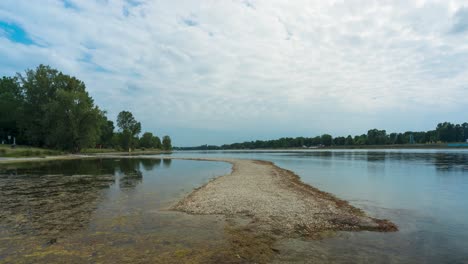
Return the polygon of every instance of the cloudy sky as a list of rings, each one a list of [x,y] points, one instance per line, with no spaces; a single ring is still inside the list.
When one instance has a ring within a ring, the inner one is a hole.
[[[439,121],[463,122],[468,120],[468,1],[440,1],[410,0],[394,1],[348,0],[344,1],[232,0],[214,1],[94,0],[0,0],[0,75],[10,76],[41,64],[47,64],[84,81],[97,104],[114,119],[120,110],[130,110],[143,125],[143,129],[160,135],[170,134],[176,146],[228,143],[256,139],[270,139],[285,136],[313,136],[325,133],[334,135],[361,134],[372,128],[382,128],[389,132],[432,129]]]

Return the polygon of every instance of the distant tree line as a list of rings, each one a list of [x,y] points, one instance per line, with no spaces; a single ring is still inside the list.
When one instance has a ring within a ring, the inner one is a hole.
[[[365,134],[353,136],[349,135],[345,137],[341,136],[333,138],[330,134],[324,134],[320,136],[312,137],[287,137],[274,140],[259,140],[240,143],[226,144],[221,146],[209,145],[205,145],[194,147],[186,147],[177,149],[190,150],[207,150],[230,149],[275,149],[313,147],[344,146],[386,145],[419,144],[452,143],[450,142],[465,142],[468,138],[468,123],[458,124],[453,124],[448,122],[438,124],[434,130],[418,132],[409,131],[402,133],[392,133],[388,134],[385,130],[371,129]]]
[[[86,90],[85,84],[77,78],[65,74],[48,66],[40,65],[34,70],[28,70],[23,74],[18,74],[12,77],[3,76],[0,80],[0,142],[11,144],[15,138],[17,144],[65,150],[72,152],[78,152],[85,148],[112,148],[130,150],[138,147],[168,150],[172,149],[170,136],[164,136],[163,140],[149,132],[144,133],[140,139],[141,125],[133,116],[131,112],[125,111],[120,112],[117,119],[117,132],[114,126],[114,122],[108,119],[105,112],[98,107]]]

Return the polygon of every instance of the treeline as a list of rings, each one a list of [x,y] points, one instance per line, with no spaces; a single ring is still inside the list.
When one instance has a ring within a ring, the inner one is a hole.
[[[468,138],[468,123],[458,124],[454,124],[447,122],[438,124],[434,130],[418,132],[414,132],[410,131],[402,133],[392,133],[388,134],[385,130],[371,129],[365,134],[353,136],[349,135],[345,137],[343,136],[333,138],[330,134],[324,134],[320,136],[312,137],[299,137],[293,138],[289,137],[272,140],[268,140],[264,141],[260,140],[240,143],[226,144],[221,146],[205,145],[194,147],[177,148],[183,150],[208,150],[231,149],[272,149],[295,148],[307,148],[318,147],[341,146],[389,145],[416,144],[431,144],[440,143],[465,142]]]
[[[28,70],[23,74],[18,74],[12,77],[3,76],[0,80],[0,143],[26,145],[38,147],[57,149],[73,152],[79,152],[85,148],[111,148],[129,151],[136,148],[151,148],[167,150],[172,149],[170,136],[164,136],[162,140],[158,137],[149,132],[144,133],[140,139],[139,135],[141,131],[141,123],[136,120],[131,112],[125,111],[120,112],[117,119],[117,130],[114,126],[114,122],[108,119],[105,112],[98,107],[86,90],[85,84],[77,78],[65,74],[48,66],[40,65],[34,70]]]

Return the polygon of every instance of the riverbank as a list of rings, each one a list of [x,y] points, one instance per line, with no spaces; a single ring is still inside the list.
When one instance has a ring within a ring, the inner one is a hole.
[[[334,235],[335,231],[358,231],[363,230],[387,232],[392,231],[397,231],[397,226],[386,220],[376,219],[368,216],[361,210],[352,206],[347,202],[301,182],[300,178],[292,172],[279,167],[270,162],[264,161],[233,159],[205,158],[178,158],[166,156],[153,157],[149,156],[126,156],[105,154],[98,156],[68,155],[43,158],[19,158],[12,160],[0,160],[0,163],[12,163],[38,161],[111,158],[116,159],[174,159],[225,162],[232,164],[232,170],[231,174],[215,178],[177,201],[166,209],[170,211],[181,211],[193,216],[202,215],[209,217],[216,217],[223,215],[225,237],[227,244],[220,249],[216,249],[216,259],[210,259],[206,261],[215,263],[222,260],[229,260],[233,263],[253,262],[258,263],[270,263],[280,251],[277,247],[277,242],[287,238],[297,238],[318,239]]]
[[[232,159],[201,158],[193,160],[220,161],[231,163],[233,167],[231,174],[219,177],[198,188],[176,204],[171,209],[194,214],[220,214],[228,216],[248,216],[257,221],[269,232],[289,236],[301,234],[301,235],[312,236],[318,232],[327,231],[356,231],[361,230],[384,231],[397,231],[397,226],[386,220],[376,219],[365,215],[363,211],[351,205],[346,201],[337,198],[331,194],[323,192],[302,182],[299,177],[291,171],[280,168],[270,162],[264,161]],[[0,164],[57,160],[101,158],[130,158],[127,156],[113,155],[109,153],[97,156],[85,155],[65,155],[40,158],[10,158],[0,160]],[[129,156],[133,158],[151,158],[143,156]],[[180,159],[165,156],[164,159]]]
[[[229,216],[249,216],[257,227],[268,233],[290,237],[297,236],[306,236],[313,237],[323,231],[354,231],[365,230],[386,232],[398,230],[397,226],[386,220],[377,219],[367,216],[363,211],[332,195],[319,190],[302,182],[298,176],[292,172],[276,166],[272,162],[251,160],[225,159],[200,159],[200,160],[223,161],[233,164],[233,170],[231,174],[216,178],[205,185],[197,189],[175,205],[172,209],[194,214],[219,214]]]
[[[381,150],[392,149],[468,149],[468,143],[459,142],[461,143],[446,143],[424,144],[401,144],[379,145],[338,145],[315,147],[305,147],[301,148],[297,147],[285,148],[242,148],[236,149],[232,148],[224,149],[220,148],[210,149],[188,148],[176,148],[176,150],[183,151],[293,151],[316,150],[328,150],[332,149],[345,150],[349,149],[352,150],[358,149],[356,150],[365,149],[376,150],[383,149]]]
[[[82,155],[140,155],[165,154],[169,154],[172,152],[159,149],[137,149],[131,152],[125,152],[120,150],[112,149],[84,149],[79,153],[74,154],[56,150],[52,149],[40,148],[25,146],[17,146],[13,148],[9,145],[0,145],[0,159],[9,158],[44,158],[52,156],[59,156]]]

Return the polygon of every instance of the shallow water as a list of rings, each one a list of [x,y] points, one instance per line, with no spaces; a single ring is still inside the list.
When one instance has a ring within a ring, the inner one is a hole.
[[[278,259],[288,261],[314,261],[347,263],[353,262],[406,263],[410,262],[437,263],[468,263],[468,150],[330,150],[326,151],[315,150],[311,151],[219,151],[197,152],[176,152],[172,156],[185,157],[227,157],[257,159],[273,161],[279,166],[296,172],[303,181],[346,200],[368,212],[371,216],[389,219],[399,225],[400,231],[396,233],[352,232],[342,232],[336,237],[315,241],[288,240],[280,243],[281,253]]]
[[[222,218],[215,216],[194,216],[165,210],[181,197],[214,177],[229,173],[231,169],[230,163],[161,159],[94,159],[86,160],[52,161],[45,163],[30,163],[0,166],[0,263],[53,263],[57,262],[72,263],[94,262],[115,263],[127,262],[176,263],[191,261],[200,262],[215,258],[226,250],[224,232],[225,224]]]

